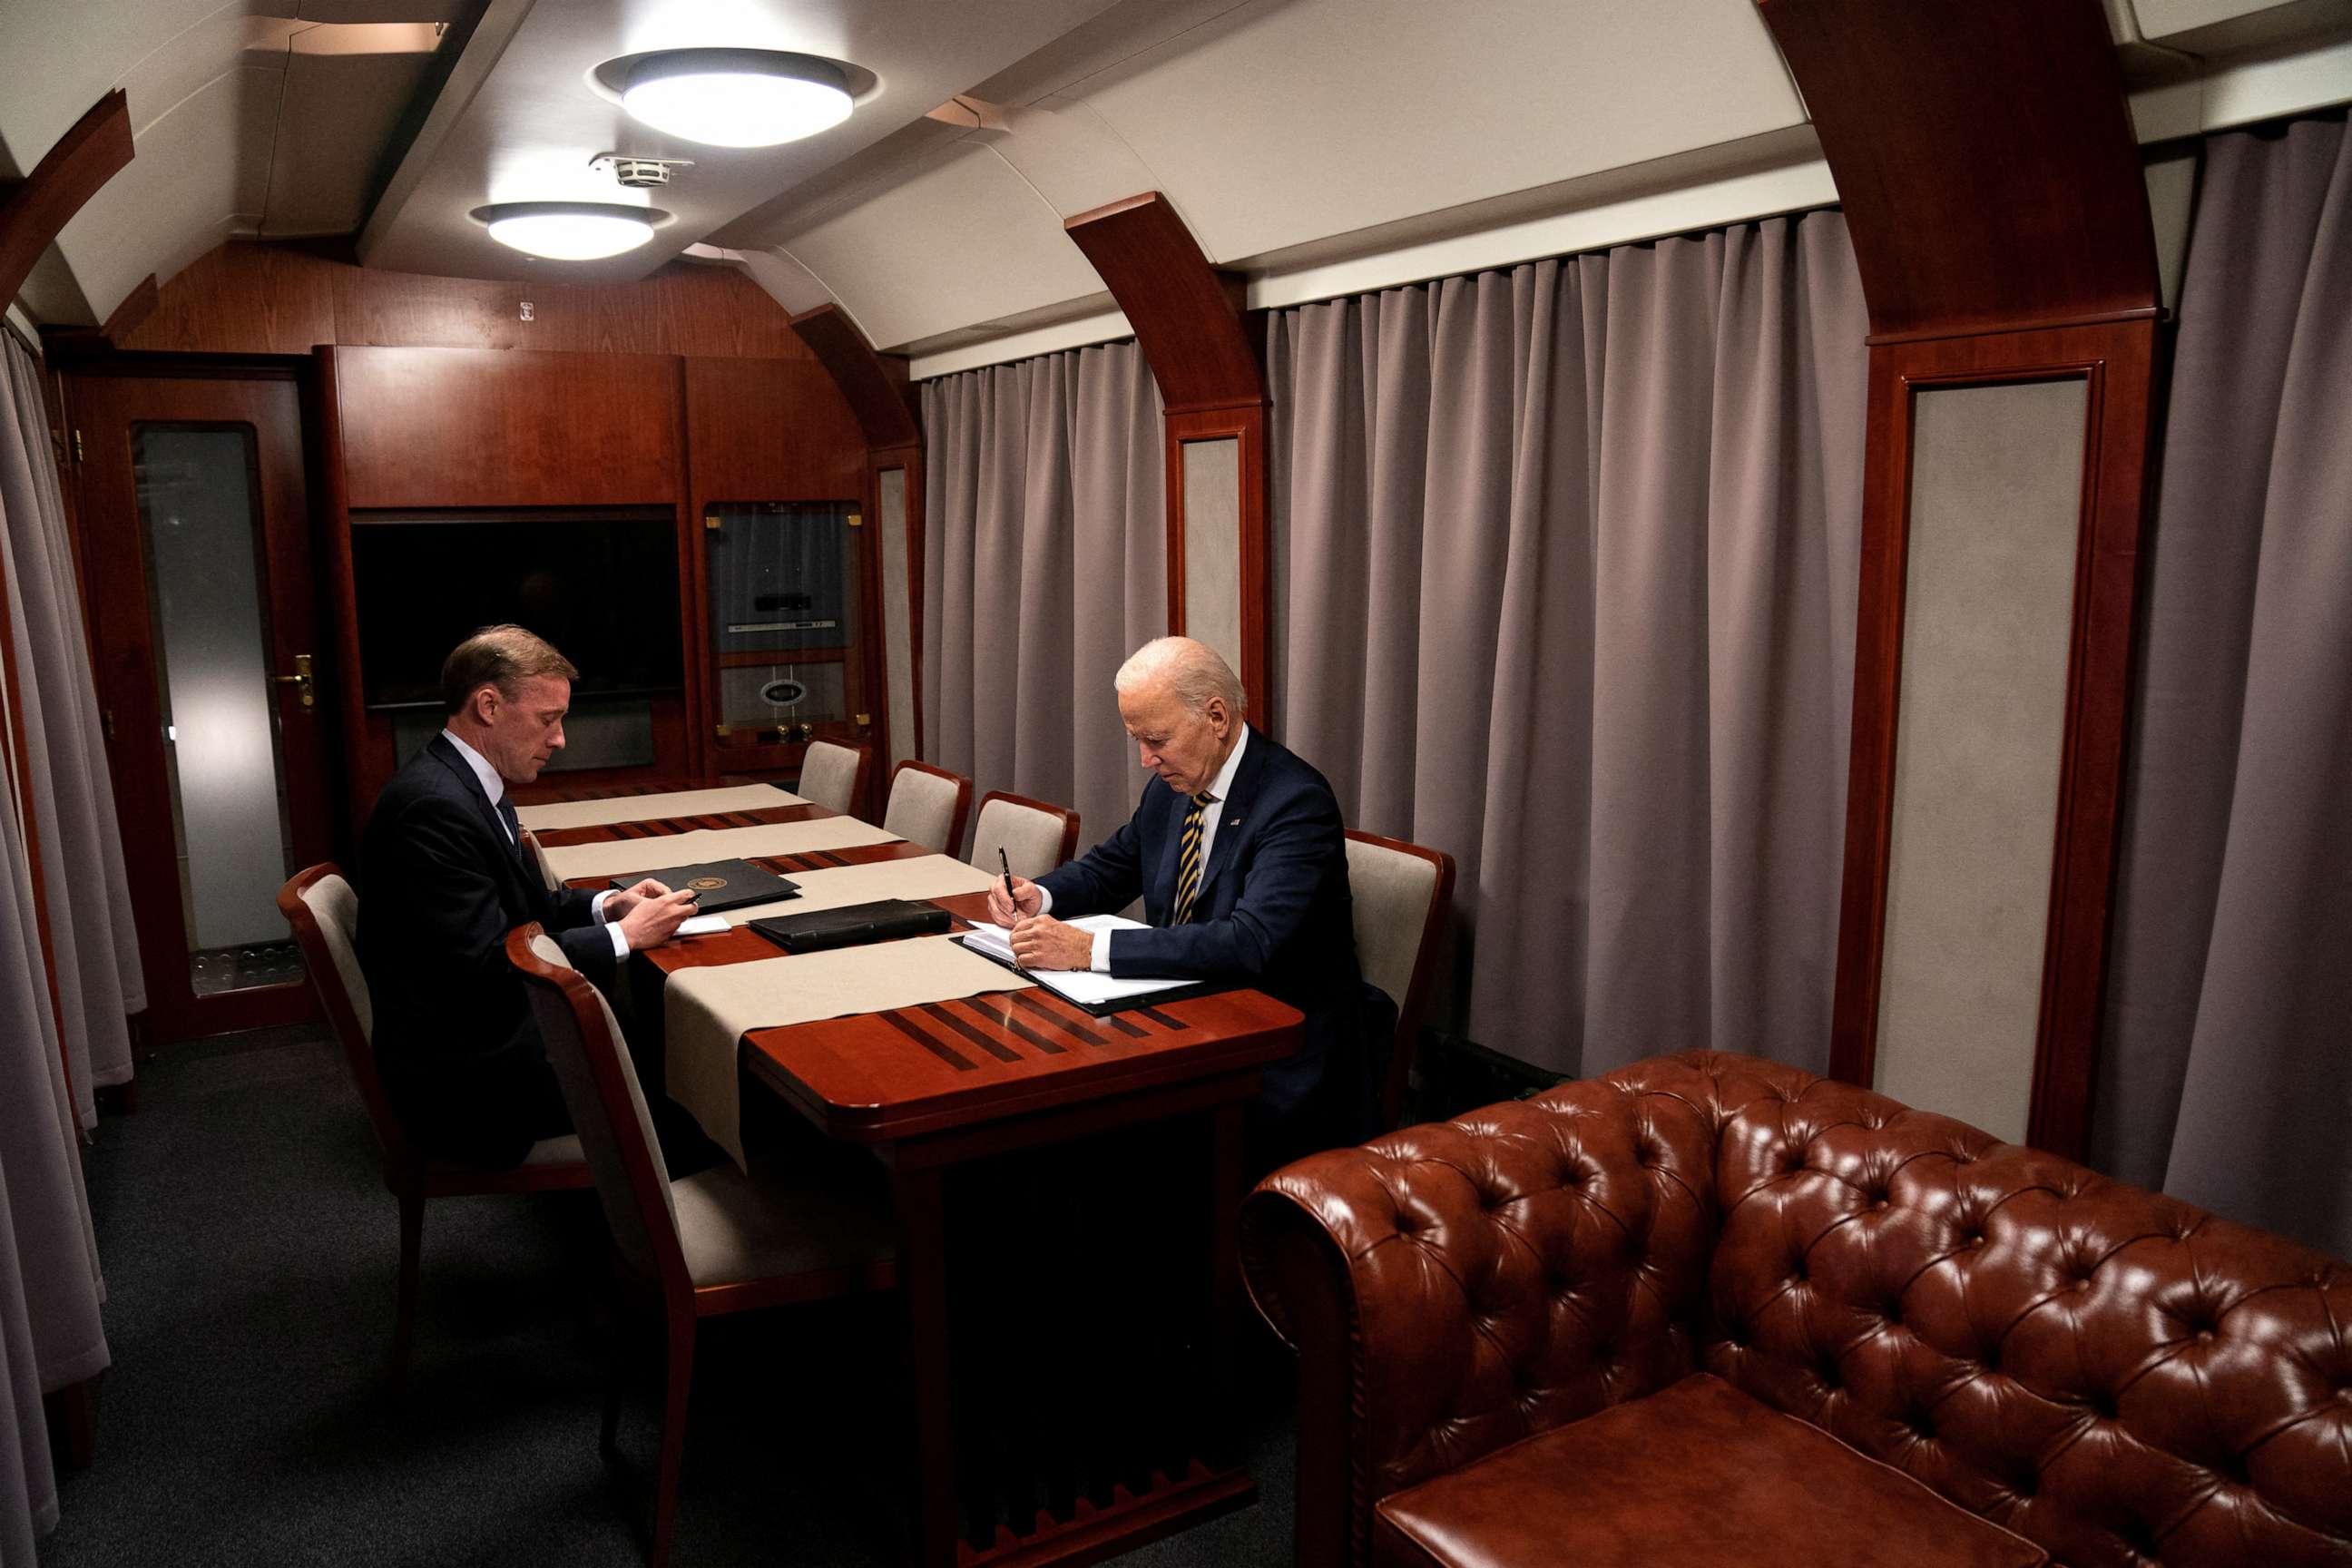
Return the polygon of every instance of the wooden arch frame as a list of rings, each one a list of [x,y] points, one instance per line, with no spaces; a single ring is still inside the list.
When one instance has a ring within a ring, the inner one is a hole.
[[[1832,1076],[1867,1085],[1874,1079],[1896,755],[1915,397],[1922,389],[2083,378],[2087,394],[2063,724],[2027,1136],[2035,1146],[2079,1158],[2087,1140],[2120,795],[2138,542],[2146,499],[2161,309],[2153,231],[2119,68],[2099,0],[1927,0],[1894,6],[1865,0],[1757,0],[1811,111],[1843,205],[1872,327],[1852,747],[1832,1048]]]

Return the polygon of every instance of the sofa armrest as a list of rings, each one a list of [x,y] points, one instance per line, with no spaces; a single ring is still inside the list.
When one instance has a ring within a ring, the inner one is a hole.
[[[1295,1163],[1262,1182],[1243,1208],[1243,1266],[1253,1300],[1274,1330],[1300,1354],[1299,1562],[1362,1562],[1373,1504],[1390,1492],[1465,1464],[1506,1444],[1662,1387],[1692,1370],[1714,1226],[1715,1126],[1684,1097],[1592,1080]]]

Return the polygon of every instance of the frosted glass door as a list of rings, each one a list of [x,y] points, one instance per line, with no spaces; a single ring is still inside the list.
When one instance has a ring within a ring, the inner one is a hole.
[[[300,979],[301,963],[274,896],[291,870],[286,792],[270,661],[253,434],[249,427],[195,429],[146,425],[133,429],[132,448],[140,530],[147,553],[152,631],[191,985],[197,996]]]

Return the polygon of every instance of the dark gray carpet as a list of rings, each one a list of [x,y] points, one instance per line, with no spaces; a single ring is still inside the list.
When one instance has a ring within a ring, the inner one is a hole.
[[[605,1241],[593,1194],[437,1201],[427,1207],[422,1307],[408,1400],[397,1413],[381,1396],[396,1256],[396,1206],[379,1183],[362,1115],[333,1047],[308,1031],[275,1031],[166,1049],[141,1066],[139,1113],[105,1119],[86,1166],[110,1292],[105,1318],[115,1364],[101,1386],[96,1466],[62,1479],[62,1524],[41,1552],[44,1568],[131,1564],[635,1564],[643,1561],[631,1514],[598,1458]],[[771,1311],[707,1325],[700,1342],[674,1560],[677,1564],[897,1564],[905,1446],[897,1317],[880,1299]],[[1117,1560],[1131,1568],[1287,1563],[1290,1554],[1288,1394],[1263,1354],[1247,1412],[1258,1504]],[[624,1416],[623,1445],[649,1468],[656,1435],[651,1400],[640,1392]]]

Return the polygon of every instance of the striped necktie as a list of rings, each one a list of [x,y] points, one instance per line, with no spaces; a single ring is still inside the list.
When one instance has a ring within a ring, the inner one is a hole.
[[[1191,921],[1202,879],[1202,858],[1201,847],[1205,807],[1213,798],[1207,791],[1192,795],[1191,807],[1186,816],[1180,842],[1179,876],[1172,923],[1181,925]]]

